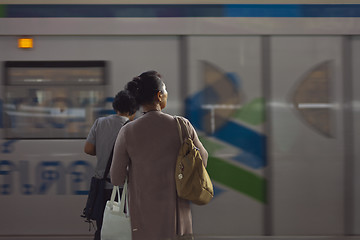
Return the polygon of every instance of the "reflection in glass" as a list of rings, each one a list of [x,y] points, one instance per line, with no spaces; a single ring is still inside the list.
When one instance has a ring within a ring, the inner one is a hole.
[[[206,61],[201,61],[202,67],[202,71],[205,85],[204,94],[203,104],[201,107],[204,109],[209,110],[204,119],[204,123],[205,131],[209,133],[213,133],[225,123],[226,123],[236,110],[240,108],[240,102],[243,101],[243,96],[241,96],[237,80],[232,78],[231,76],[212,64]]]
[[[331,61],[326,61],[316,66],[308,72],[304,76],[299,84],[296,88],[292,97],[292,103],[299,114],[306,124],[319,133],[327,137],[334,137],[333,121],[334,121],[332,112],[334,108],[334,104],[331,103]]]
[[[21,62],[20,66],[16,66],[16,62],[11,62],[12,64],[6,66],[6,78],[4,112],[5,133],[7,138],[85,138],[94,121],[103,109],[105,104],[104,87],[105,81],[104,77],[105,65],[98,67],[90,66],[72,67],[62,67],[56,66],[36,67],[32,61],[30,67],[24,67],[24,62]]]

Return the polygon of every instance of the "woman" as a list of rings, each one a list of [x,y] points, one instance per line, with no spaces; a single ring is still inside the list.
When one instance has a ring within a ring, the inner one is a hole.
[[[164,83],[161,79],[160,74],[155,71],[148,71],[135,78],[127,84],[126,88],[135,98],[138,104],[142,107],[144,114],[134,121],[129,123],[120,130],[115,144],[113,160],[110,172],[111,180],[114,185],[123,185],[128,176],[130,216],[133,240],[154,240],[173,239],[179,236],[192,235],[192,219],[189,201],[177,198],[175,183],[175,165],[180,146],[180,141],[177,123],[173,117],[160,111],[166,107],[168,94]],[[203,161],[206,167],[208,154],[199,140],[196,132],[188,120],[184,119],[187,127],[195,144],[200,150]]]
[[[108,161],[117,136],[120,129],[127,121],[134,119],[135,114],[138,109],[138,106],[134,98],[128,92],[123,90],[117,93],[112,104],[115,114],[96,119],[87,137],[84,148],[84,152],[90,155],[97,157],[97,162],[95,170],[95,176],[98,178],[103,178]],[[96,219],[97,229],[94,235],[94,240],[100,240],[100,235],[102,226],[103,216],[101,215]],[[112,189],[112,185],[108,183],[104,192],[105,195],[102,208],[105,209],[106,201],[110,199]]]

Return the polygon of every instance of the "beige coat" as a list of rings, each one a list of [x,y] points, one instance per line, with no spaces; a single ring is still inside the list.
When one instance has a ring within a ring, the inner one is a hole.
[[[158,240],[173,239],[177,236],[188,234],[192,234],[192,219],[189,201],[177,198],[175,184],[175,179],[174,174],[177,155],[180,148],[180,140],[177,127],[177,123],[173,116],[157,111],[153,111],[145,114],[134,121],[129,123],[120,129],[115,145],[113,160],[110,172],[111,176],[111,180],[114,185],[123,185],[126,176],[129,174],[129,202],[132,231],[132,240]],[[194,141],[195,145],[199,148],[206,167],[208,154],[198,138],[197,134],[189,121],[185,119],[191,137]]]

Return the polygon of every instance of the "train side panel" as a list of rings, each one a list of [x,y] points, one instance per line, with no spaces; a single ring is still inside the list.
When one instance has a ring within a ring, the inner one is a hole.
[[[215,185],[215,198],[208,206],[193,206],[194,232],[200,235],[358,235],[360,218],[358,185],[359,161],[359,93],[359,38],[351,35],[357,34],[359,20],[354,18],[308,19],[273,19],[245,18],[165,19],[77,19],[69,29],[56,32],[54,26],[69,23],[70,19],[51,19],[47,22],[36,19],[14,19],[3,21],[8,28],[0,30],[0,62],[19,61],[106,61],[107,77],[103,87],[102,103],[91,111],[111,113],[111,97],[137,74],[152,69],[162,72],[169,94],[167,112],[171,114],[183,114],[193,123],[210,155],[208,169]],[[0,220],[1,230],[0,236],[29,235],[88,235],[88,226],[80,216],[86,197],[89,179],[92,175],[95,159],[82,153],[86,134],[76,139],[43,138],[9,138],[4,128],[9,108],[17,109],[18,102],[7,103],[6,99],[13,99],[5,78],[5,67],[3,63],[1,67],[0,176],[0,210],[8,217]],[[17,49],[17,40],[21,30],[34,36],[34,49]],[[28,86],[29,93],[36,91],[37,87]],[[69,94],[77,88],[69,87]],[[93,120],[100,114],[91,114]],[[15,208],[19,215],[12,214]],[[20,233],[17,226],[23,226]]]

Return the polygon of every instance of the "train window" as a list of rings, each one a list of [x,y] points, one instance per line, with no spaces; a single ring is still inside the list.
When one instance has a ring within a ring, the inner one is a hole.
[[[292,96],[292,101],[297,111],[300,115],[303,121],[309,126],[319,133],[329,138],[334,137],[334,114],[333,112],[334,106],[331,102],[331,91],[332,93],[331,84],[331,70],[332,66],[331,61],[326,61],[316,66],[304,75],[294,92]]]
[[[41,139],[85,138],[95,119],[99,116],[105,105],[106,62],[102,61],[30,61],[28,62],[18,61],[5,62],[5,93],[3,114],[3,118],[6,138]]]

